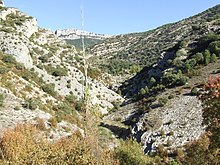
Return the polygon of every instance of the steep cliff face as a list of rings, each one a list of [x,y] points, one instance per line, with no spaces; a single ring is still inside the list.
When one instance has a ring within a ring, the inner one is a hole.
[[[111,37],[110,35],[100,34],[84,31],[76,29],[68,29],[60,30],[61,29],[55,31],[56,36],[62,39],[71,40],[82,38],[80,37],[83,36],[87,38],[96,39],[103,40],[108,38]]]

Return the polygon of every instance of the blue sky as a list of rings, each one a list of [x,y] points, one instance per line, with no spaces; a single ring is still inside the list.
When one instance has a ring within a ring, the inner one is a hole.
[[[122,34],[134,32],[141,32],[153,29],[164,24],[175,22],[188,17],[194,15],[218,4],[220,4],[220,0],[64,0],[60,1],[52,0],[4,0],[6,6],[19,8],[22,11],[38,19],[38,23],[40,27],[46,28],[54,30],[58,29],[75,28],[81,29],[81,6],[82,2],[84,7],[85,27],[85,31],[108,34]]]

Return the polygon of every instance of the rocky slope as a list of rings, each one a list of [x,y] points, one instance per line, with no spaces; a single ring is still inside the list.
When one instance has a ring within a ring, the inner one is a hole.
[[[0,86],[2,90],[8,92],[1,92],[4,98],[5,98],[1,112],[1,128],[8,126],[12,126],[23,121],[30,121],[38,117],[42,119],[46,123],[53,116],[57,116],[57,112],[55,112],[53,106],[58,106],[58,110],[55,108],[58,112],[60,106],[67,96],[71,96],[76,104],[82,100],[84,87],[83,60],[82,58],[75,49],[75,47],[67,44],[62,40],[56,37],[53,32],[39,27],[38,28],[36,18],[29,16],[15,8],[7,8],[2,5],[0,9],[0,43],[1,56],[0,60],[1,64],[0,70],[1,70]],[[106,87],[104,85],[93,78],[88,78],[90,102],[91,106],[97,107],[97,112],[101,114],[107,113],[109,109],[114,107],[113,102],[119,102],[124,101],[122,97]],[[28,100],[37,101],[37,107],[38,111],[31,111],[29,107],[21,105]],[[56,127],[68,127],[73,131],[76,127],[61,120]],[[17,105],[18,110],[14,112],[13,108]],[[80,115],[76,115],[76,111],[75,118],[80,119]],[[63,107],[63,111],[67,111],[67,108]],[[8,118],[11,114],[13,118]],[[18,117],[22,114],[23,117]],[[13,107],[8,106],[9,104]]]

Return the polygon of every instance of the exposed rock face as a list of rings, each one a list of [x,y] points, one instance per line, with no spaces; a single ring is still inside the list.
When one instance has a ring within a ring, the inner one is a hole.
[[[61,29],[55,31],[56,36],[62,39],[67,39],[71,40],[78,39],[82,36],[89,38],[95,39],[99,39],[101,40],[111,37],[110,35],[100,34],[93,33],[79,30],[77,29],[70,29],[60,30]]]
[[[22,33],[26,36],[29,37],[36,32],[38,32],[37,20],[34,18],[30,18],[32,19],[28,19],[24,22],[23,26],[19,26],[17,29],[17,32],[21,32]]]
[[[192,141],[196,139],[203,133],[205,128],[202,124],[203,119],[202,114],[202,107],[200,101],[194,96],[185,96],[181,95],[176,98],[169,104],[165,107],[153,110],[148,113],[144,114],[133,130],[133,133],[138,140],[143,144],[145,153],[149,153],[155,150],[158,146],[160,144],[164,145],[169,151],[176,147],[182,146],[188,142]]]
[[[11,8],[1,9],[0,16],[6,26],[0,24],[0,27],[6,29],[0,32],[0,38],[1,42],[0,49],[5,53],[13,55],[17,61],[23,63],[26,68],[34,68],[37,73],[41,76],[45,82],[55,84],[55,90],[62,96],[66,96],[71,92],[79,99],[81,99],[83,95],[83,88],[84,74],[77,68],[80,68],[80,64],[74,58],[77,53],[73,46],[67,46],[65,42],[54,35],[54,33],[49,30],[38,28],[36,19],[29,16],[21,12],[17,9]],[[88,78],[88,83],[91,84],[91,105],[100,105],[101,114],[107,113],[107,109],[114,107],[112,103],[116,100],[123,101],[122,97],[107,88],[102,84],[96,81],[92,82],[92,79]],[[58,78],[50,74],[45,70],[36,66],[40,65],[49,66],[55,67],[63,65],[68,71],[67,75],[62,77],[58,79]],[[48,61],[42,63],[41,57],[48,58]],[[83,34],[85,35],[98,36],[102,36],[88,33],[88,32]],[[82,35],[82,32],[76,30],[76,35]],[[67,29],[64,34],[68,34],[70,33]],[[9,24],[6,22],[12,22]]]
[[[16,32],[19,33],[19,32],[28,37],[29,37],[34,33],[38,31],[37,23],[36,19],[25,14],[21,12],[17,9],[13,8],[5,8],[7,9],[2,9],[0,12],[0,18],[5,21],[7,21],[7,19],[11,18],[15,19],[19,19],[20,17],[20,22],[16,22],[14,26],[15,26]]]
[[[46,134],[48,140],[57,140],[61,138],[66,137],[70,135],[77,130],[84,134],[84,131],[75,125],[64,121],[62,121],[58,123],[56,129],[51,129],[51,126],[49,121],[52,116],[52,115],[43,111],[39,109],[34,110],[34,111],[29,109],[22,106],[23,102],[23,100],[18,98],[9,91],[7,89],[3,88],[0,87],[0,93],[3,93],[5,98],[4,103],[4,107],[0,107],[0,138],[6,129],[15,127],[18,124],[27,123],[38,124],[38,119],[42,120],[44,123],[46,128],[51,130],[50,132]],[[66,132],[67,128],[72,131],[67,131]]]
[[[24,43],[25,41],[26,40],[21,40],[19,36],[10,33],[6,33],[1,31],[0,34],[0,39],[2,42],[0,46],[0,49],[4,51],[5,53],[13,55],[16,59],[19,62],[23,63],[25,67],[30,68],[33,66],[33,61],[29,53],[30,53],[28,46]]]

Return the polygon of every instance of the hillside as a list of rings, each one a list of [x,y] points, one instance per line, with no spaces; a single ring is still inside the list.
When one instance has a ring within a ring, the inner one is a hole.
[[[116,75],[133,74],[141,68],[150,66],[154,63],[160,58],[161,58],[163,53],[174,46],[181,41],[190,41],[195,40],[205,34],[218,29],[219,24],[219,5],[199,14],[175,23],[168,24],[146,32],[138,33],[134,33],[122,35],[114,36],[105,40],[105,42],[94,46],[88,51],[94,56],[90,59],[93,61],[94,65],[105,71],[106,71],[112,75]]]
[[[101,164],[105,165],[120,164],[138,164],[142,165],[149,164],[195,164],[200,158],[195,157],[194,163],[186,162],[193,153],[203,154],[208,150],[209,154],[200,160],[219,163],[219,150],[208,149],[207,145],[214,146],[210,139],[204,142],[202,137],[210,126],[203,120],[212,118],[204,112],[204,101],[197,96],[209,94],[204,87],[209,76],[218,76],[220,71],[220,4],[197,15],[178,22],[162,26],[147,32],[104,37],[86,32],[85,36],[90,41],[95,40],[93,46],[87,49],[86,59],[82,56],[79,43],[82,32],[75,30],[68,30],[53,32],[44,28],[38,27],[36,19],[22,12],[18,9],[5,7],[4,3],[0,1],[0,134],[0,164]],[[187,146],[195,145],[198,141],[198,152],[189,153]],[[84,67],[88,67],[88,77],[86,86],[84,71]],[[73,40],[78,45],[69,44],[64,40]],[[219,119],[214,118],[217,123],[214,128],[219,128]],[[206,107],[218,105],[218,100]],[[84,60],[88,61],[88,66],[84,66]],[[206,99],[208,100],[218,97],[214,96]],[[215,91],[220,89],[218,83]],[[97,44],[97,39],[102,41]]]
[[[101,43],[106,39],[112,36],[108,35],[100,34],[84,31],[76,29],[68,29],[60,30],[60,29],[55,31],[55,35],[59,38],[66,41],[68,43],[75,46],[77,50],[82,50],[82,37],[84,37],[85,43],[85,48],[87,48],[95,45],[99,43]]]
[[[112,124],[118,129],[112,129],[117,133],[124,129],[122,123],[128,127],[132,127],[131,133],[143,146],[145,152],[148,153],[154,152],[162,144],[168,151],[171,155],[175,153],[175,148],[183,146],[193,140],[197,139],[204,133],[205,127],[203,124],[202,110],[201,101],[195,96],[202,92],[202,88],[210,75],[218,75],[219,71],[219,48],[220,36],[219,15],[220,5],[217,6],[197,15],[173,24],[163,26],[149,32],[143,33],[123,35],[106,40],[105,44],[97,45],[91,49],[95,54],[91,59],[96,58],[95,64],[101,68],[104,66],[98,61],[100,60],[107,66],[109,61],[110,70],[114,81],[114,77],[124,77],[123,73],[133,75],[128,72],[130,66],[138,64],[142,65],[143,69],[132,77],[124,81],[118,88],[118,92],[126,98],[126,100],[118,111],[116,111],[105,117],[107,127]],[[144,52],[155,50],[157,46],[162,46],[155,56],[152,54],[150,58],[136,54],[133,43],[139,46],[138,50],[144,50]],[[117,55],[123,50],[133,52],[133,56],[127,54],[122,57]],[[146,38],[147,48],[145,44],[141,45],[137,38]],[[113,65],[112,59],[120,63],[117,65]],[[119,70],[118,74],[111,72]],[[151,62],[152,56],[156,60]],[[152,38],[156,39],[155,43]],[[159,38],[158,34],[162,35]],[[123,69],[127,70],[124,73]]]
[[[23,13],[17,9],[13,8],[9,8],[2,6],[0,13],[1,22],[0,25],[0,47],[1,51],[0,56],[1,63],[0,70],[1,71],[0,86],[2,91],[5,98],[12,98],[2,105],[7,107],[10,102],[14,103],[12,108],[18,108],[19,110],[14,112],[14,117],[18,114],[23,114],[25,118],[19,118],[15,120],[8,118],[3,122],[12,123],[7,120],[13,120],[13,124],[8,124],[8,126],[16,125],[22,121],[31,120],[38,116],[41,116],[45,123],[53,116],[61,121],[60,117],[65,119],[68,114],[72,114],[74,116],[69,118],[74,118],[75,122],[81,117],[76,115],[80,110],[80,106],[82,102],[84,83],[84,75],[82,72],[82,59],[76,50],[74,46],[69,45],[55,36],[52,31],[51,31],[38,27],[36,19]],[[101,83],[94,79],[94,77],[88,79],[89,87],[92,94],[90,98],[91,102],[89,104],[92,106],[97,107],[97,113],[103,114],[107,113],[109,109],[113,108],[113,102],[118,102],[123,101],[123,98],[114,92],[110,90]],[[45,118],[44,115],[36,114],[27,113],[28,110],[33,103],[34,109],[38,109],[43,112],[44,111],[48,113]],[[6,119],[4,115],[12,112],[8,108],[1,117]],[[22,104],[28,102],[28,106],[22,106]],[[65,99],[72,101],[66,103]],[[0,128],[6,127],[1,124]],[[59,110],[60,108],[64,110],[63,112]]]
[[[97,39],[89,38],[85,37],[84,39],[85,43],[85,47],[86,49],[90,47],[103,42],[103,40],[101,39]],[[69,44],[74,45],[77,50],[81,50],[83,49],[82,44],[82,40],[81,38],[79,39],[66,39],[65,41]]]

